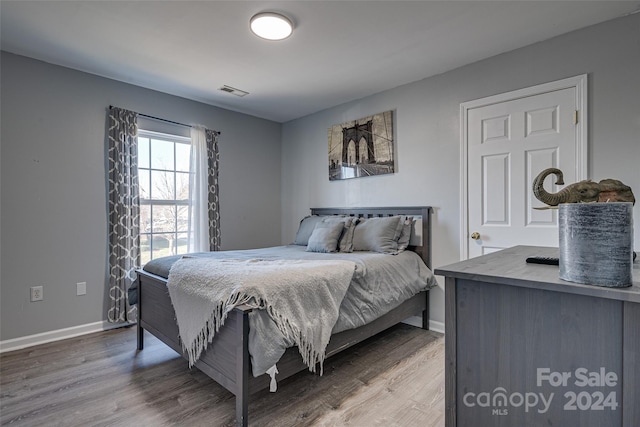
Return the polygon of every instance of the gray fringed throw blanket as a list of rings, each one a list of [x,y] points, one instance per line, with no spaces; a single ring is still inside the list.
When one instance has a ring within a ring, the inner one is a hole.
[[[266,310],[280,332],[289,340],[298,346],[304,363],[314,372],[316,363],[322,364],[333,326],[337,320],[341,303],[350,284],[355,268],[355,262],[339,260],[249,260],[194,258],[185,257],[177,261],[169,271],[168,288],[176,316],[182,345],[189,357],[190,367],[195,363],[224,323],[228,313],[235,307],[242,304],[248,304],[253,307]],[[255,358],[261,355],[251,354]]]

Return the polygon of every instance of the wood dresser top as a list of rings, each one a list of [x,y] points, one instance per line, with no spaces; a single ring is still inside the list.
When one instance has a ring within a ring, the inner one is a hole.
[[[559,266],[551,265],[529,264],[524,261],[530,256],[559,257],[559,248],[527,246],[516,246],[504,250],[441,267],[435,269],[435,274],[460,279],[547,290],[640,303],[640,262],[636,261],[633,265],[633,285],[625,288],[614,288],[568,282],[559,278]]]

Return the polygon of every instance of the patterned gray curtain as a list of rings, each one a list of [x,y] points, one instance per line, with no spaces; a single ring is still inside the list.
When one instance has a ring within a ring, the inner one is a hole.
[[[109,265],[110,279],[109,288],[110,306],[108,313],[108,322],[135,322],[137,317],[136,306],[129,306],[127,291],[136,278],[135,271],[140,265],[140,251],[139,222],[140,214],[138,185],[137,113],[119,108],[111,107],[109,113],[108,146],[108,179],[109,251]]]
[[[216,251],[220,249],[220,215],[219,206],[218,183],[218,167],[219,161],[218,140],[219,132],[209,129],[205,129],[207,148],[208,178],[208,207],[209,229],[209,251]]]

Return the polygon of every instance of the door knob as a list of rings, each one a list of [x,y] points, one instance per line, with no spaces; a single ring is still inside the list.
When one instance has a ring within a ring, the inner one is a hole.
[[[474,240],[478,240],[480,237],[480,233],[476,232],[474,232],[471,234],[471,238]]]

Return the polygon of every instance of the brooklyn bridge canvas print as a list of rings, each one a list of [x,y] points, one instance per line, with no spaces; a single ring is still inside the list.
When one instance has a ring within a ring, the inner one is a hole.
[[[332,126],[328,130],[329,158],[329,181],[393,173],[395,168],[394,159],[394,137],[393,110]]]

